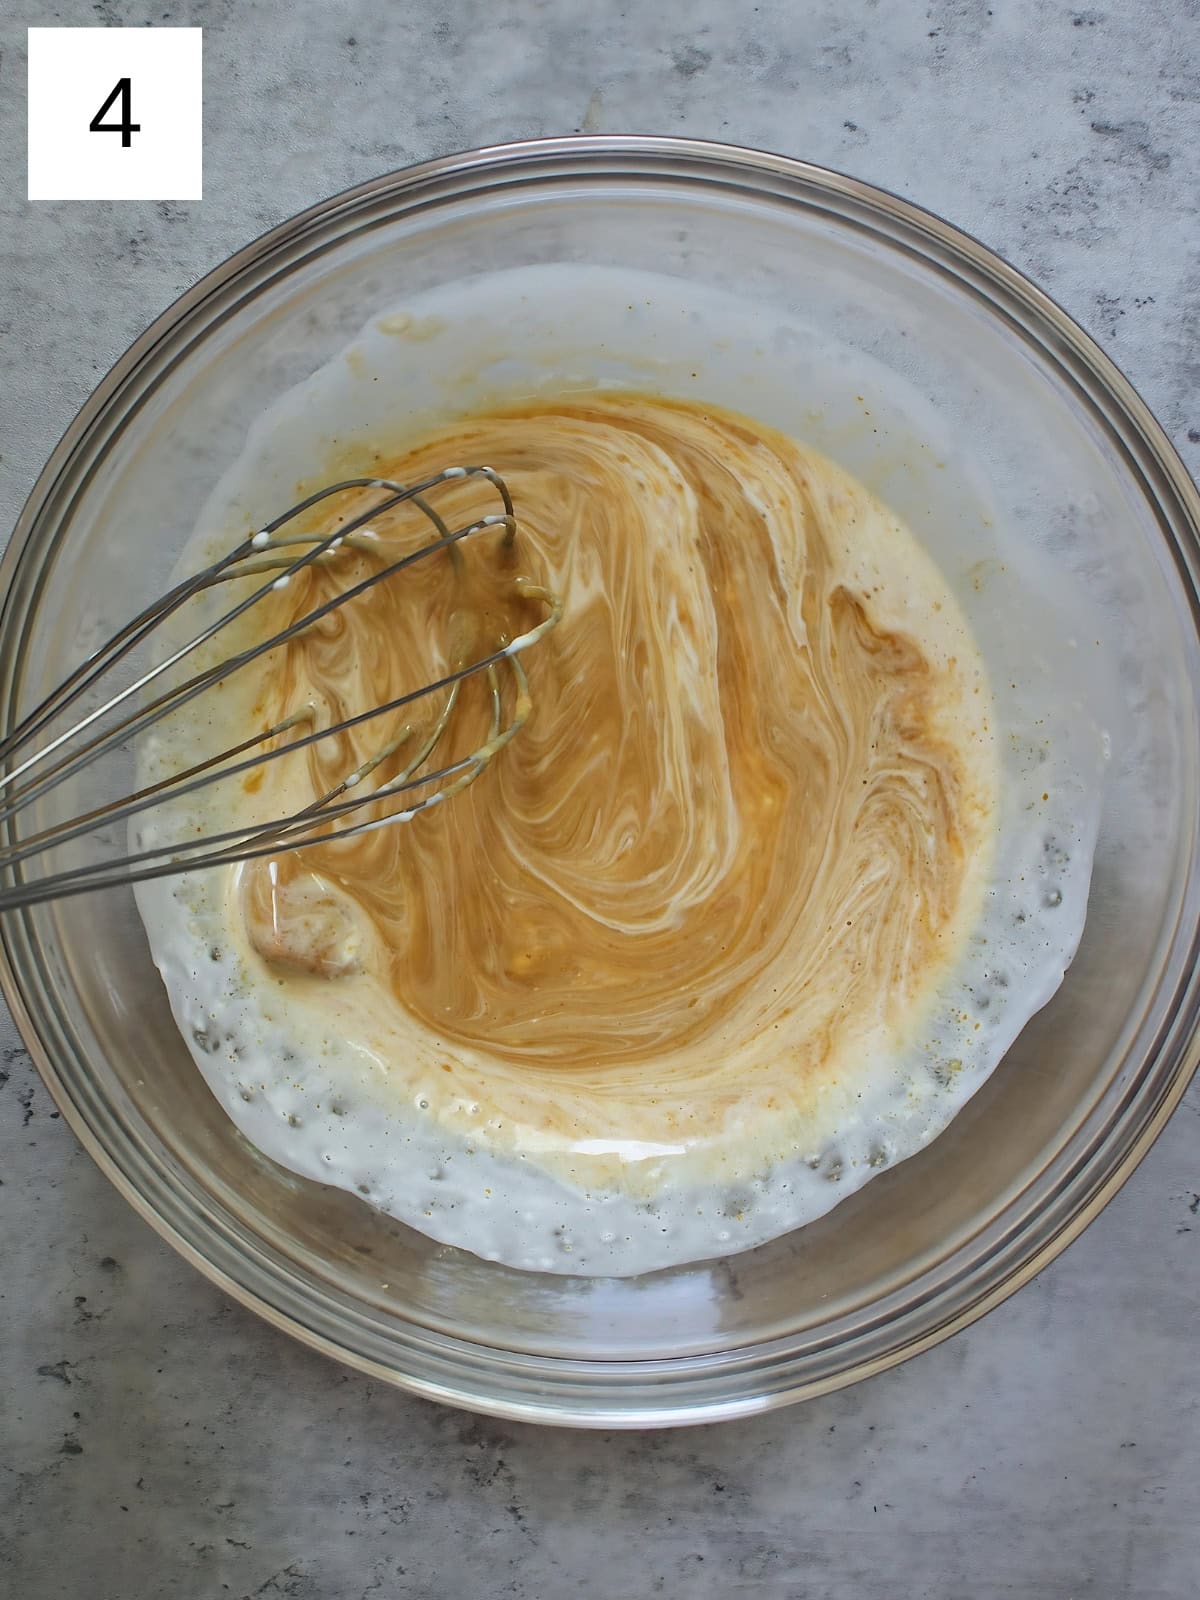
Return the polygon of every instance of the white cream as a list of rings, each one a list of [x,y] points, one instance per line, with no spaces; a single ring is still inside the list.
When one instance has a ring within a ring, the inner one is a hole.
[[[1037,633],[1050,619],[1039,597],[1012,579],[1022,605],[998,628],[970,619],[984,647],[994,694],[992,733],[1002,772],[1002,807],[978,921],[919,1029],[902,1050],[884,1048],[850,1078],[828,1086],[793,1157],[757,1170],[740,1155],[725,1178],[710,1168],[699,1182],[661,1183],[678,1152],[669,1139],[580,1135],[575,1147],[583,1163],[613,1153],[640,1168],[641,1181],[618,1189],[572,1184],[532,1136],[514,1153],[463,1105],[449,1123],[433,1116],[420,1091],[402,1099],[385,1067],[386,1041],[353,1028],[349,1011],[334,1038],[329,1010],[279,1005],[280,993],[237,944],[226,882],[210,874],[141,887],[138,902],[182,1033],[213,1091],[244,1132],[265,1153],[303,1176],[338,1185],[445,1243],[531,1270],[625,1275],[747,1248],[818,1217],[881,1169],[925,1146],[991,1071],[1027,1019],[1057,988],[1083,928],[1105,742],[1067,675],[1045,676],[1062,645]],[[337,405],[349,368],[336,363],[252,440],[233,475],[227,504],[207,512],[197,537],[206,544],[255,482],[255,460],[277,451],[294,417]],[[928,588],[884,549],[864,547],[859,582],[880,587],[899,621],[913,608],[927,614]],[[374,324],[359,344],[371,353],[403,343]],[[179,748],[161,740],[141,754],[150,767],[173,762]],[[976,582],[964,568],[953,587],[969,615]],[[941,649],[950,651],[957,608],[948,606]],[[541,313],[552,322],[555,296],[546,296]]]

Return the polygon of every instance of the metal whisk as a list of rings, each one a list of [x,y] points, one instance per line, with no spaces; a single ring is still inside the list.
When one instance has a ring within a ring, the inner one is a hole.
[[[518,535],[512,499],[504,480],[488,466],[452,466],[413,485],[366,477],[347,479],[316,491],[141,611],[91,655],[0,741],[0,820],[9,838],[0,851],[0,911],[186,871],[238,862],[411,819],[470,785],[522,728],[531,710],[529,683],[519,656],[557,625],[562,607],[553,592],[522,577],[507,579],[515,593],[546,608],[541,622],[475,660],[455,663],[440,678],[383,703],[368,705],[330,726],[318,727],[308,706],[183,771],[22,838],[15,824],[23,811],[113,750],[129,746],[149,729],[249,663],[276,649],[381,583],[398,580],[415,563],[445,556],[462,568],[461,541],[491,532],[509,549]],[[264,765],[440,693],[446,697],[430,724],[409,723],[332,788],[303,808],[259,826],[184,838],[33,877],[25,871],[47,852]],[[424,513],[434,536],[317,605],[284,628],[174,682],[171,677],[183,663],[304,568],[330,565],[340,547],[370,549],[366,525],[405,503]],[[193,598],[227,581],[261,576],[265,580],[127,684],[60,729],[59,720]],[[490,723],[485,740],[469,754],[437,766],[465,679],[484,673],[490,690]],[[477,478],[494,488],[503,510],[452,528],[428,498],[439,484]],[[292,525],[333,495],[379,493],[367,508],[326,532],[308,533]],[[403,751],[406,757],[395,776],[372,786],[368,779],[382,764]],[[502,672],[511,678],[512,708],[505,717]]]

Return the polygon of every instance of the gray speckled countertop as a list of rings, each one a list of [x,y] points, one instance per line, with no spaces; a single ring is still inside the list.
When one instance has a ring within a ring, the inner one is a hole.
[[[1200,1571],[1200,1397],[1194,1336],[1200,1293],[1200,1097],[1195,1088],[1130,1184],[1066,1256],[982,1323],[901,1369],[808,1406],[699,1432],[594,1436],[495,1424],[405,1398],[300,1349],[227,1300],[158,1240],[107,1184],[62,1125],[5,1016],[0,1023],[0,1593],[28,1600],[291,1596],[298,1600],[590,1596],[867,1600],[1192,1599]],[[1197,0],[991,0],[776,0],[584,7],[581,0],[392,0],[17,0],[0,29],[0,526],[8,528],[60,430],[116,355],[178,292],[248,238],[337,188],[430,154],[508,137],[579,130],[684,133],[776,148],[860,175],[942,211],[1034,275],[1113,352],[1195,468],[1200,461],[1200,246],[1195,212],[1200,86]],[[201,203],[26,205],[24,198],[25,25],[162,22],[206,28],[206,199]]]

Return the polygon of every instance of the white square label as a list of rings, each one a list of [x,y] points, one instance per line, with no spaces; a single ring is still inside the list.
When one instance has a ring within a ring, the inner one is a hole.
[[[80,28],[29,28],[28,33],[28,196],[31,201],[85,199],[194,200],[202,197],[202,30],[198,28]]]

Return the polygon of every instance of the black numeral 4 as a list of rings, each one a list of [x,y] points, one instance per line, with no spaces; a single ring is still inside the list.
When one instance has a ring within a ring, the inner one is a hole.
[[[131,93],[131,79],[123,76],[116,84],[89,124],[89,131],[120,133],[122,146],[128,148],[131,144],[132,134],[141,130],[141,125],[132,121]],[[102,120],[119,99],[120,105],[120,122],[106,122]]]

